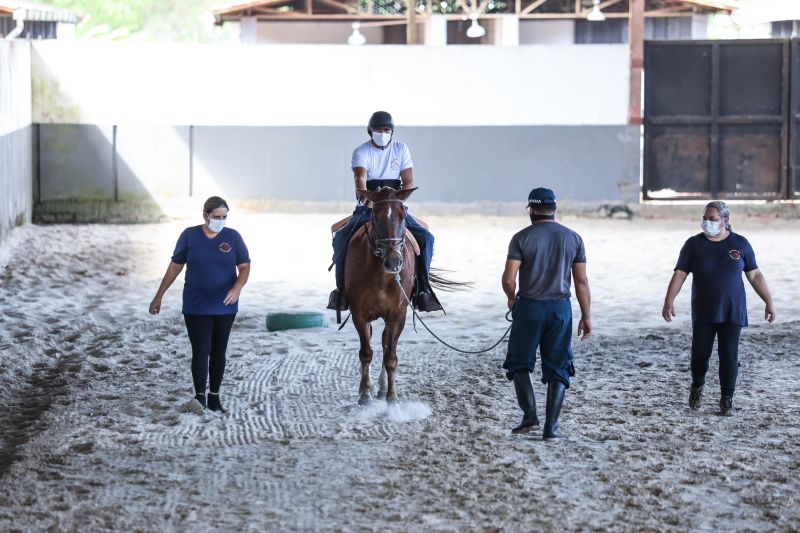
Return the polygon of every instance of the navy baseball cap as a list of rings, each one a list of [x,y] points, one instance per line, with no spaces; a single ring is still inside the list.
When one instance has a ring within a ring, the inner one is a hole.
[[[551,189],[540,187],[532,190],[528,197],[528,206],[535,205],[556,205],[556,198],[554,193]]]

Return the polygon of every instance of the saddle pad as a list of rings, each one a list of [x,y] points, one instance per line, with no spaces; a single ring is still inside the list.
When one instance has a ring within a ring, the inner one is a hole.
[[[420,253],[419,244],[409,229],[406,228],[405,231],[406,240],[408,241],[414,251],[415,255],[419,257]],[[352,240],[365,234],[365,232],[370,223],[367,223],[356,230],[350,240]]]

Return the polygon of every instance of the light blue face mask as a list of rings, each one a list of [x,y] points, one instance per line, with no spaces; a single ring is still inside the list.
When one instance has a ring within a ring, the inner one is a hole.
[[[226,220],[213,219],[209,219],[207,225],[210,231],[214,233],[218,233],[224,229],[226,222]]]
[[[723,226],[722,221],[702,220],[701,223],[701,228],[704,234],[710,237],[714,237],[718,235],[722,232]]]

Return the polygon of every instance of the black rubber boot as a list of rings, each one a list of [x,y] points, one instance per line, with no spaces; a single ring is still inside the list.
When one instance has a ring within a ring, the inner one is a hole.
[[[720,416],[734,416],[736,411],[733,402],[733,396],[722,396],[720,400]]]
[[[329,296],[329,301],[326,309],[344,311],[348,309],[349,307],[344,291],[341,291],[337,288],[332,291]]]
[[[515,372],[513,382],[518,403],[523,412],[523,418],[520,424],[516,427],[512,429],[512,433],[516,434],[529,432],[532,428],[540,426],[536,411],[536,405],[534,392],[530,377],[530,373],[526,370],[520,370]]]
[[[443,311],[443,308],[434,293],[430,284],[428,272],[426,270],[423,256],[418,256],[417,269],[417,293],[415,299],[415,305],[418,310],[424,312]]]
[[[217,394],[209,392],[208,397],[208,409],[212,411],[223,413],[227,412],[223,407],[220,401],[220,398],[218,392]]]
[[[553,380],[548,383],[548,387],[546,405],[546,418],[543,435],[543,439],[554,439],[559,437],[557,432],[558,426],[558,420],[564,399],[566,387],[564,383],[558,380]]]

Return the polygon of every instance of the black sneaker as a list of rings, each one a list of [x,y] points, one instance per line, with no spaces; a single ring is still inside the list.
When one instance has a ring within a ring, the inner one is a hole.
[[[208,409],[212,411],[223,413],[223,414],[227,412],[223,407],[220,400],[219,394],[209,393],[208,396]]]
[[[734,416],[736,411],[732,401],[732,396],[722,396],[720,400],[720,416]]]
[[[689,407],[693,410],[697,410],[700,408],[702,401],[702,396],[703,386],[698,386],[692,385],[690,390],[689,403]]]

